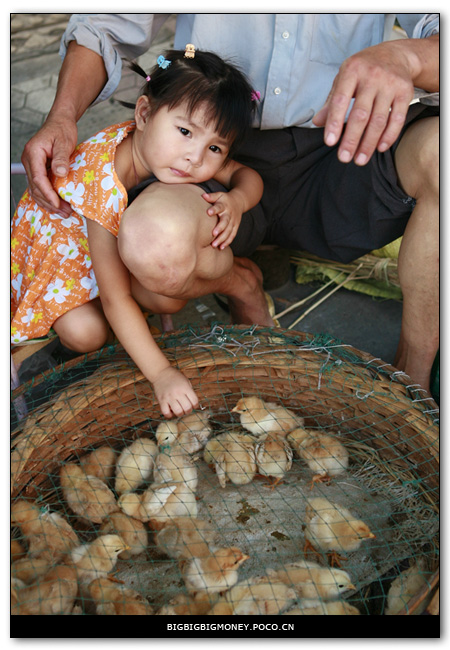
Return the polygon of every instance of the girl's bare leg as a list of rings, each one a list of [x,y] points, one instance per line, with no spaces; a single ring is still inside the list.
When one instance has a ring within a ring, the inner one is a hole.
[[[113,339],[113,335],[109,325],[103,313],[99,298],[97,298],[81,306],[68,311],[54,322],[53,328],[58,335],[62,344],[68,348],[76,352],[85,353],[100,349],[104,344]]]

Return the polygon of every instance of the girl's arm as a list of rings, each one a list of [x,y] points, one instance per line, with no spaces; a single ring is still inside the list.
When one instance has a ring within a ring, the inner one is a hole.
[[[212,232],[214,239],[211,246],[223,249],[232,242],[236,234],[243,214],[256,205],[261,199],[263,192],[263,183],[259,174],[254,170],[235,161],[229,161],[214,178],[226,187],[231,188],[229,192],[204,193],[202,198],[213,204],[207,211],[208,216],[218,216],[219,220]]]
[[[104,313],[115,334],[127,352],[148,380],[152,383],[164,417],[180,416],[188,413],[198,405],[198,400],[189,381],[184,375],[171,365],[154,340],[139,306],[131,294],[131,284],[129,271],[122,262],[118,253],[116,238],[98,223],[87,219],[87,225],[91,257]]]

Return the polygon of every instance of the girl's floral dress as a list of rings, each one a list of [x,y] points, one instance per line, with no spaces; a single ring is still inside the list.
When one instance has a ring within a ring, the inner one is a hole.
[[[128,121],[108,128],[79,145],[71,157],[69,175],[63,179],[53,177],[52,182],[59,195],[71,205],[73,212],[66,218],[49,212],[37,206],[27,191],[22,198],[13,217],[11,243],[12,331],[12,344],[46,335],[57,318],[72,309],[98,297],[98,289],[89,252],[86,218],[96,221],[117,237],[121,218],[128,201],[127,193],[117,176],[114,165],[116,147],[135,127],[135,122]]]

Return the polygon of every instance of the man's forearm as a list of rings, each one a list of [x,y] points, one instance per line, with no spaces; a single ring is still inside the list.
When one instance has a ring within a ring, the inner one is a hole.
[[[439,33],[428,38],[418,39],[406,39],[393,42],[394,46],[398,46],[404,48],[411,66],[412,80],[415,87],[431,92],[439,91]]]
[[[71,41],[69,45],[60,71],[55,99],[49,115],[67,115],[77,122],[89,106],[96,98],[107,81],[107,74],[102,57],[95,52],[76,43],[76,41]]]

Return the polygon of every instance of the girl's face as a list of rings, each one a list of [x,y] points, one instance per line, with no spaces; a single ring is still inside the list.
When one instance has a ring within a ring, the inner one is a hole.
[[[151,116],[149,109],[149,100],[144,96],[140,96],[136,108],[136,146],[135,150],[136,164],[145,169],[146,175],[154,174],[162,183],[199,183],[214,177],[224,164],[228,155],[230,142],[219,136],[212,126],[206,124],[205,111],[201,107],[189,116],[185,103],[171,109],[163,107]]]

